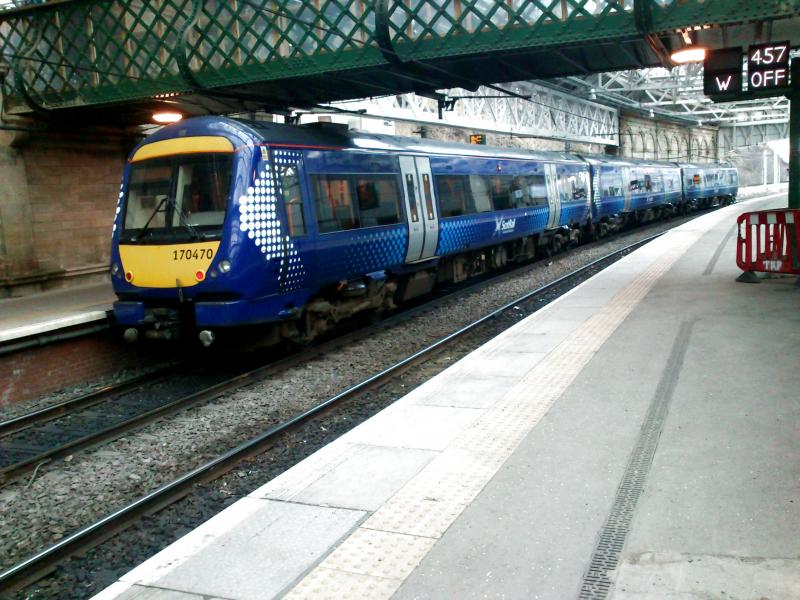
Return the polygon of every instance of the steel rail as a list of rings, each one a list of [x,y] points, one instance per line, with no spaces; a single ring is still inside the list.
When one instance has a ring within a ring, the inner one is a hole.
[[[114,395],[121,394],[141,386],[146,383],[156,383],[166,378],[184,363],[178,363],[154,372],[139,375],[118,383],[110,384],[83,395],[27,413],[0,422],[0,438],[7,436],[32,426],[46,422],[66,415],[79,409],[87,408],[105,401]]]
[[[259,454],[271,445],[277,436],[300,425],[342,401],[352,398],[403,372],[425,357],[443,348],[489,321],[536,296],[541,295],[615,257],[645,244],[661,236],[662,232],[614,251],[513,300],[383,370],[281,423],[271,426],[257,436],[236,446],[227,452],[90,525],[74,533],[0,574],[0,592],[9,592],[27,586],[51,572],[64,560],[71,556],[86,551],[128,527],[132,523],[173,503],[188,494],[194,486],[214,479],[246,459]]]
[[[345,332],[316,346],[256,368],[194,393],[187,395],[71,441],[48,449],[24,460],[0,468],[0,487],[16,479],[45,462],[114,438],[163,416],[220,396],[225,393],[265,378],[351,343],[357,338],[366,337],[379,330],[394,326],[453,297],[465,294],[514,276],[516,268],[503,272],[477,277],[466,285],[457,284],[455,289],[437,295],[421,304],[410,306],[373,325],[353,331],[344,328]],[[44,423],[109,400],[134,388],[157,383],[170,375],[164,373],[163,377],[152,378],[147,374],[116,386],[110,386],[89,394],[29,413],[0,423],[0,439],[16,433],[34,425]],[[168,368],[174,371],[186,363],[182,362]]]

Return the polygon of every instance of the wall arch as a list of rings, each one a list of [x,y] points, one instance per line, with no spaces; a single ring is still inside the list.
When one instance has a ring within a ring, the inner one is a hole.
[[[700,153],[700,142],[698,138],[692,137],[690,141],[690,159],[693,161],[698,160]]]
[[[627,129],[621,133],[621,142],[622,156],[627,157],[633,157],[633,135],[630,129]]]

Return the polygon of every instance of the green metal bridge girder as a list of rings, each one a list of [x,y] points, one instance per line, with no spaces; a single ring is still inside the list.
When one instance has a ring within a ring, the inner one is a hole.
[[[0,68],[7,71],[3,86],[6,109],[19,112],[130,102],[160,96],[283,81],[298,81],[305,77],[387,68],[445,58],[622,41],[689,27],[788,18],[800,15],[800,0],[513,0],[76,0],[67,2],[33,5],[0,13]]]

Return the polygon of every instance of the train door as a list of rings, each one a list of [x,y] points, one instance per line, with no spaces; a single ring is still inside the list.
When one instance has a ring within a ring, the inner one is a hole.
[[[411,262],[428,259],[435,255],[438,239],[438,214],[434,194],[434,189],[429,159],[425,157],[400,156],[400,164],[409,233],[408,251],[405,262]]]
[[[545,173],[547,189],[548,204],[549,208],[548,213],[548,220],[546,228],[551,229],[557,228],[560,222],[561,208],[560,198],[557,183],[557,178],[556,165],[551,163],[545,163]]]
[[[631,180],[632,175],[630,167],[622,167],[621,171],[624,202],[623,212],[630,212],[632,203]]]

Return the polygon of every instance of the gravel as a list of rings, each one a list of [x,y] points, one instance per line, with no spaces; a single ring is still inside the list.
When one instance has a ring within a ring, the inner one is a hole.
[[[0,568],[7,568],[48,545],[171,480],[274,424],[306,409],[519,296],[611,252],[687,220],[683,218],[659,223],[517,269],[512,275],[490,283],[467,295],[453,298],[402,323],[281,374],[175,416],[165,418],[123,438],[42,467],[34,481],[22,482],[0,489]],[[486,340],[467,342],[436,357],[343,411],[321,417],[300,432],[286,437],[277,447],[200,489],[189,498],[150,517],[108,543],[61,567],[57,572],[18,596],[26,598],[85,597],[97,592],[119,576],[229,504],[400,397]],[[488,337],[523,317],[528,313],[506,317]]]

